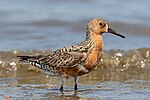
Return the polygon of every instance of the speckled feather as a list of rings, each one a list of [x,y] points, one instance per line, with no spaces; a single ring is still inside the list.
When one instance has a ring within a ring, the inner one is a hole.
[[[51,54],[46,56],[42,55],[34,56],[19,56],[21,61],[25,61],[38,68],[43,69],[41,70],[45,71],[53,74],[49,74],[51,75],[56,74],[57,75],[59,74],[58,69],[59,68],[67,68],[76,67],[80,64],[84,64],[84,63],[87,58],[87,56],[92,48],[91,40],[90,38],[86,38],[88,39],[84,39],[86,40],[76,45],[74,45],[62,48],[55,51]]]

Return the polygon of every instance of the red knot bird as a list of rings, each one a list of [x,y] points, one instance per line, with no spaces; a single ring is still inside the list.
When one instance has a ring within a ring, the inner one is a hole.
[[[90,72],[96,67],[102,56],[103,46],[102,34],[105,33],[110,33],[114,34],[123,38],[125,38],[126,37],[122,35],[108,26],[108,24],[103,20],[99,18],[95,18],[90,21],[89,22],[87,26],[86,37],[84,41],[75,45],[64,47],[55,51],[51,54],[44,56],[46,55],[32,56],[18,56],[22,62],[23,61],[24,61],[44,71],[46,74],[51,75],[59,76],[60,77],[62,82],[61,84],[60,91],[62,91],[64,90],[63,86],[64,87],[65,80],[70,77],[73,77],[74,81],[74,90],[77,90],[77,81],[78,77],[88,73]]]

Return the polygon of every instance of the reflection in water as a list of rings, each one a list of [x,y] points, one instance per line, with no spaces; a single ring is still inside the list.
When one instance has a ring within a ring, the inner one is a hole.
[[[51,92],[44,95],[44,97],[48,99],[51,98],[53,100],[67,100],[65,99],[70,100],[77,100],[82,99],[77,95],[77,91],[71,91],[67,93],[73,93],[71,94],[65,94],[68,92],[64,91],[66,93],[51,93]]]

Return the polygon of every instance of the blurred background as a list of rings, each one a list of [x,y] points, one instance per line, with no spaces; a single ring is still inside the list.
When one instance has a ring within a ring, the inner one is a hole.
[[[148,100],[150,97],[150,12],[150,0],[0,0],[0,100],[8,99],[19,100],[40,100],[114,100]],[[104,53],[98,66],[90,73],[83,76],[79,79],[79,90],[74,95],[72,79],[66,82],[65,93],[63,94],[59,92],[60,81],[58,77],[54,77],[46,75],[33,66],[18,62],[17,55],[26,55],[49,54],[53,50],[66,46],[78,43],[85,39],[86,25],[91,18],[101,18],[108,22],[110,26],[119,32],[125,35],[125,39],[109,34],[103,34],[104,45]]]
[[[123,34],[128,38],[122,39],[117,37],[106,34],[103,35],[105,46],[105,50],[114,49],[121,49],[126,50],[144,47],[150,47],[149,42],[150,44],[150,12],[149,14],[150,6],[149,8],[150,0],[136,0],[136,2],[133,0],[107,0],[103,1],[99,0],[1,0],[0,3],[0,45],[1,43],[0,50],[2,51],[6,51],[14,49],[29,50],[35,49],[40,50],[51,48],[49,49],[55,50],[61,47],[78,43],[85,38],[86,26],[89,20],[93,18],[101,18],[108,22],[110,26],[114,28]]]

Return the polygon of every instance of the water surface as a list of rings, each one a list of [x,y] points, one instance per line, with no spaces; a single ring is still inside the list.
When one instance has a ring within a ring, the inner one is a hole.
[[[32,55],[43,54],[45,55],[52,51],[49,50],[45,51],[39,51],[35,50],[31,51],[21,51],[17,50],[4,52],[0,52],[1,57],[0,64],[0,98],[3,99],[8,96],[15,100],[21,99],[25,100],[28,99],[35,100],[33,99],[40,100],[47,100],[51,98],[51,100],[73,99],[74,100],[86,99],[91,100],[105,100],[110,99],[114,100],[118,99],[124,99],[122,100],[131,99],[135,100],[138,99],[143,100],[148,100],[150,96],[150,75],[149,77],[150,71],[150,48],[140,48],[142,49],[128,50],[130,51],[118,50],[113,50],[105,51],[101,60],[98,66],[90,73],[80,77],[79,80],[78,90],[76,91],[73,90],[73,84],[72,79],[68,79],[66,83],[65,90],[62,94],[59,90],[60,84],[60,78],[56,77],[48,76],[46,75],[36,68],[32,66],[27,64],[19,63],[16,57],[18,55]]]

